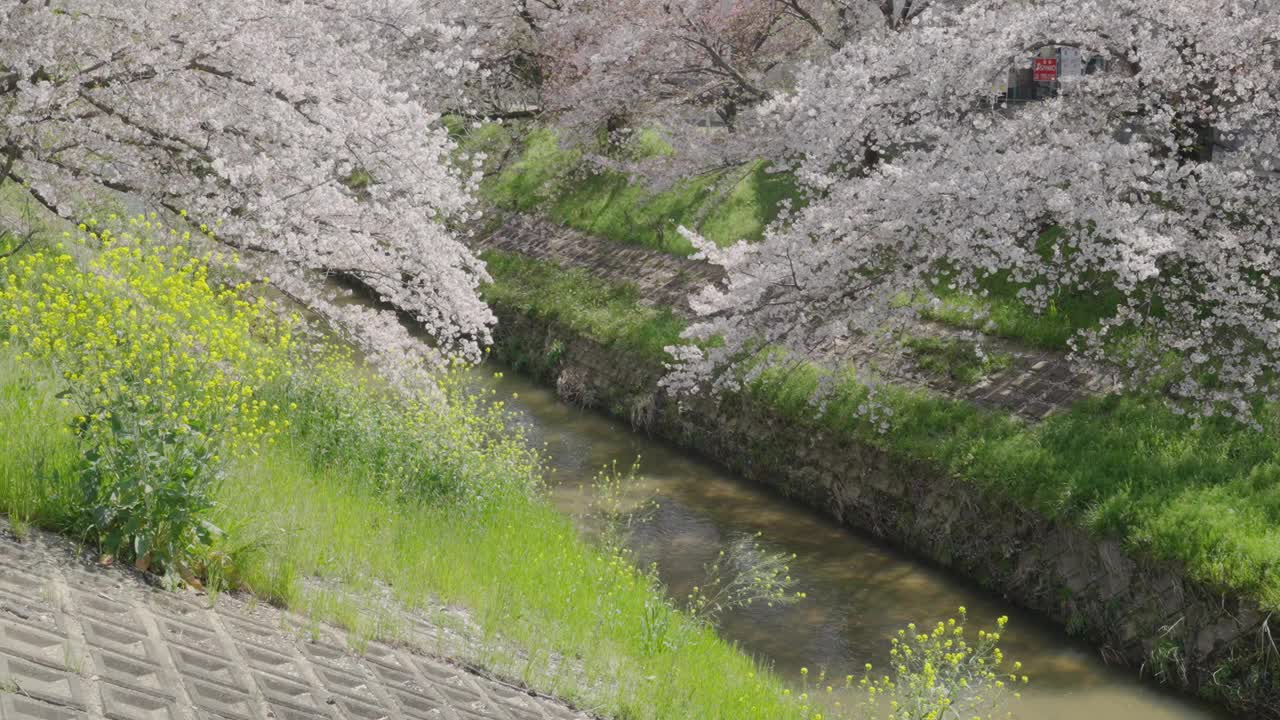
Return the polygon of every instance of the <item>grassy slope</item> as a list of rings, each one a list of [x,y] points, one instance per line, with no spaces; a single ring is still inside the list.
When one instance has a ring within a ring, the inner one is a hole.
[[[81,493],[78,483],[78,455],[67,430],[71,414],[54,399],[54,391],[45,379],[25,371],[9,352],[0,350],[0,425],[4,430],[0,437],[0,509],[9,514],[19,531],[29,523],[63,530],[70,527],[70,510],[79,502]]]
[[[233,559],[228,571],[263,597],[349,627],[361,637],[395,635],[397,629],[361,612],[377,606],[375,583],[388,585],[400,603],[421,609],[441,602],[465,608],[489,639],[495,635],[529,653],[525,660],[498,649],[474,659],[619,718],[799,718],[800,710],[783,695],[781,684],[709,629],[691,626],[662,598],[662,590],[623,561],[582,541],[571,522],[540,499],[512,495],[483,509],[408,503],[391,499],[350,473],[360,458],[321,467],[311,461],[313,439],[303,433],[233,468],[220,490],[214,522],[229,534],[218,550]],[[0,508],[22,527],[28,522],[64,530],[74,524],[78,456],[62,410],[39,375],[0,350],[0,426],[20,430],[0,435]],[[309,589],[301,580],[311,577],[337,581],[355,597],[341,597]],[[686,639],[676,650],[655,652],[653,645],[679,636]],[[552,656],[579,658],[581,673],[572,664],[547,662]],[[666,630],[649,631],[646,620]]]
[[[485,410],[497,398],[464,400],[437,420],[411,418],[380,406],[377,393],[342,380],[360,374],[338,373],[307,390],[313,368],[271,391],[282,408],[295,400],[288,431],[258,456],[234,462],[218,489],[213,522],[227,533],[208,554],[208,587],[247,587],[263,598],[348,627],[357,638],[395,638],[398,629],[377,612],[384,587],[408,608],[463,607],[480,629],[482,653],[473,660],[614,717],[638,720],[654,718],[806,718],[811,716],[766,669],[675,608],[657,582],[622,558],[581,538],[571,523],[536,492],[538,462],[502,427],[501,414]],[[58,387],[42,368],[17,360],[6,331],[0,328],[0,507],[18,533],[33,525],[80,536],[84,525],[81,456],[68,422],[74,412],[56,398]],[[481,497],[423,500],[387,486],[388,474],[404,466],[420,471],[406,486],[454,475]],[[340,582],[318,587],[311,579]]]
[[[684,327],[684,322],[669,310],[639,304],[639,294],[634,287],[608,284],[594,280],[589,272],[579,269],[564,270],[553,264],[509,253],[487,252],[483,256],[496,282],[484,288],[485,300],[537,316],[553,318],[578,331],[606,344],[620,347],[648,358],[664,357],[664,347],[672,344]]]
[[[465,376],[439,379],[448,403],[419,404],[392,394],[341,359],[297,365],[289,378],[261,386],[255,394],[267,406],[287,408],[288,425],[257,453],[232,460],[216,490],[211,520],[224,534],[195,558],[213,598],[227,587],[247,588],[263,598],[350,628],[357,646],[365,638],[397,639],[399,621],[386,602],[388,592],[400,606],[434,613],[441,604],[465,609],[470,623],[463,628],[477,644],[473,660],[619,720],[671,719],[788,720],[867,716],[817,704],[805,691],[795,694],[761,665],[678,608],[650,572],[636,569],[626,554],[591,544],[537,492],[540,464],[502,410],[499,399],[449,391],[468,385]],[[6,331],[0,338],[0,426],[9,431],[0,434],[0,509],[20,534],[33,523],[75,535],[88,524],[79,484],[86,463],[68,421],[76,411],[57,400],[59,385],[45,364],[20,361]],[[637,322],[655,324],[649,340],[660,338],[673,325],[663,312],[655,311]],[[606,300],[618,311],[636,300],[626,292]],[[642,336],[622,324],[613,330],[617,342]],[[434,618],[458,630],[456,614]],[[638,340],[635,351],[656,351]],[[175,291],[190,279],[173,278]]]
[[[1224,422],[1194,423],[1169,411],[1157,398],[1135,397],[1089,400],[1032,428],[980,410],[970,404],[899,390],[885,390],[883,399],[895,409],[892,430],[881,434],[856,413],[867,392],[851,372],[840,373],[836,396],[819,417],[807,402],[822,370],[804,365],[792,373],[767,373],[750,391],[796,420],[867,441],[907,457],[933,461],[965,479],[1023,501],[1041,512],[1124,538],[1132,548],[1186,564],[1193,576],[1256,597],[1269,607],[1280,609],[1280,415],[1273,411],[1264,421],[1264,432],[1247,431]],[[682,325],[660,311],[631,303],[629,292],[573,271],[558,271],[541,263],[490,254],[495,284],[486,290],[489,300],[567,324],[601,341],[639,351],[651,360],[661,359],[661,347],[676,342]]]
[[[583,170],[579,151],[562,149],[553,133],[543,130],[532,132],[516,150],[519,156],[483,184],[482,193],[491,202],[506,209],[522,211],[541,210],[558,222],[620,242],[638,244],[682,256],[692,253],[693,247],[675,231],[680,225],[696,229],[718,244],[729,244],[743,239],[758,240],[787,200],[797,200],[796,189],[788,174],[769,173],[764,163],[729,169],[682,182],[666,191],[655,192],[617,172],[592,173]],[[484,128],[466,140],[466,146],[495,154],[504,153],[512,138],[497,127]],[[657,140],[642,135],[636,154],[659,154],[664,151]]]
[[[534,130],[520,143],[513,139],[519,133],[506,127],[487,125],[462,138],[463,147],[508,160],[481,185],[484,198],[505,209],[526,212],[540,211],[561,224],[623,243],[637,244],[685,257],[693,248],[675,231],[678,226],[692,227],[722,246],[742,240],[758,241],[783,208],[801,199],[793,177],[787,173],[769,173],[762,162],[686,181],[669,190],[655,193],[617,173],[595,174],[583,168],[579,151],[562,149],[551,131]],[[1044,313],[1033,312],[1017,299],[1018,286],[998,276],[982,282],[987,297],[940,290],[941,305],[923,309],[928,316],[950,325],[976,329],[1048,349],[1064,350],[1077,329],[1093,326],[1115,308],[1115,294],[1059,294]],[[638,154],[664,152],[654,139],[643,135]]]

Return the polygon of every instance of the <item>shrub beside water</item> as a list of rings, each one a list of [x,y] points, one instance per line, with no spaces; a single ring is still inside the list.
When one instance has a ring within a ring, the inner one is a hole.
[[[361,485],[404,501],[481,505],[530,496],[542,472],[539,458],[530,450],[519,427],[509,422],[500,402],[492,407],[489,398],[469,391],[464,367],[438,372],[434,385],[410,394],[393,391],[372,374],[363,370],[341,348],[315,348],[311,360],[294,371],[289,383],[273,383],[265,392],[277,405],[289,408],[291,442],[317,467],[340,470]]]

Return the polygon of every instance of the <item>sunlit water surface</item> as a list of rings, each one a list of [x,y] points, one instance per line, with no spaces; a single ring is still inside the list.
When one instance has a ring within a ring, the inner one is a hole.
[[[1185,698],[1166,694],[1133,680],[1134,669],[1107,667],[1093,648],[1073,640],[1044,621],[959,578],[857,534],[752,483],[740,480],[674,447],[648,439],[596,413],[579,411],[559,403],[552,393],[510,372],[494,379],[492,368],[476,371],[480,382],[493,388],[516,411],[532,443],[544,447],[552,472],[548,481],[557,508],[582,519],[589,515],[595,475],[612,463],[625,470],[639,457],[640,477],[624,488],[625,500],[640,506],[654,500],[658,505],[633,533],[629,544],[641,564],[657,563],[660,578],[678,598],[706,579],[705,566],[730,542],[762,531],[766,548],[796,555],[790,569],[807,597],[795,605],[770,608],[762,604],[730,613],[721,621],[721,632],[786,676],[799,680],[801,667],[826,669],[831,677],[861,676],[864,663],[886,664],[889,636],[910,622],[930,624],[954,615],[959,606],[967,607],[971,627],[991,627],[998,616],[1009,615],[1010,625],[1002,644],[1008,658],[1020,660],[1033,681],[1013,709],[1018,718],[1050,720],[1183,720],[1227,717]]]

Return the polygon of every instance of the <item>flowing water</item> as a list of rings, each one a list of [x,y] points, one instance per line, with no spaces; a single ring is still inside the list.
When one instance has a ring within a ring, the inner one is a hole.
[[[739,479],[671,446],[648,439],[600,415],[559,404],[554,394],[511,372],[496,380],[483,375],[518,413],[532,442],[544,446],[552,472],[549,481],[553,501],[562,511],[583,518],[589,513],[593,478],[606,465],[627,469],[640,458],[640,476],[624,488],[625,497],[639,506],[652,499],[658,505],[632,535],[630,543],[640,564],[656,563],[662,580],[678,598],[706,579],[705,567],[729,542],[761,532],[765,547],[796,556],[790,568],[807,597],[794,605],[770,608],[761,604],[725,615],[720,632],[785,675],[799,680],[801,668],[825,668],[832,677],[861,676],[864,663],[886,664],[889,636],[910,622],[929,624],[953,616],[961,605],[968,609],[971,629],[993,626],[996,616],[1009,615],[1010,625],[1001,644],[1008,658],[1022,661],[1033,682],[1013,709],[1019,718],[1046,720],[1204,720],[1226,717],[1185,698],[1162,693],[1133,679],[1134,669],[1107,667],[1093,648],[1073,640],[1044,621],[959,578],[857,534],[756,485]]]

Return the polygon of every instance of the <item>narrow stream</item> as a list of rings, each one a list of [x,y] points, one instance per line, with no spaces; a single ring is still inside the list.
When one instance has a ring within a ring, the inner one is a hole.
[[[640,479],[624,491],[630,501],[657,500],[657,510],[633,535],[631,545],[640,564],[656,562],[663,582],[679,597],[704,580],[704,567],[728,542],[761,531],[767,548],[797,555],[790,568],[807,598],[792,606],[768,608],[761,604],[725,616],[720,632],[788,677],[800,678],[800,667],[825,668],[832,677],[861,676],[863,663],[886,664],[889,636],[910,622],[929,624],[953,616],[959,606],[967,607],[972,630],[993,626],[996,616],[1009,615],[1010,624],[1002,644],[1008,658],[1022,661],[1033,682],[1013,709],[1018,718],[1046,720],[1202,720],[1227,717],[1183,697],[1164,694],[1133,679],[1134,669],[1106,667],[1095,650],[1074,640],[1042,620],[961,579],[867,539],[751,483],[731,477],[715,467],[673,447],[646,438],[599,414],[580,411],[559,403],[554,394],[511,372],[494,379],[485,378],[520,416],[534,445],[544,445],[552,473],[548,480],[556,507],[578,517],[588,512],[592,481],[601,468],[615,463],[624,470],[640,457]]]

